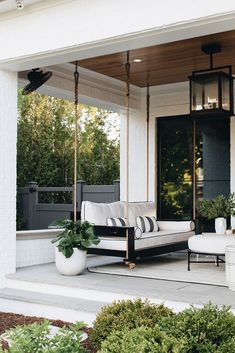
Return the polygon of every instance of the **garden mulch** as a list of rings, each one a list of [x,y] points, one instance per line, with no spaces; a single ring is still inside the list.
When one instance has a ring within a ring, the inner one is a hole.
[[[0,312],[0,335],[1,335],[6,331],[19,325],[26,325],[31,324],[37,322],[39,323],[45,320],[47,320],[44,318],[38,317],[34,317],[17,314],[11,313]],[[88,338],[82,343],[85,348],[87,348],[88,352],[91,353],[96,353],[97,351],[92,344],[89,337],[91,330],[91,328],[85,328],[84,331],[88,334]],[[60,320],[53,320],[47,319],[51,324],[58,327],[61,327],[70,325],[71,323]],[[3,341],[3,345],[6,349],[7,347],[7,343]]]

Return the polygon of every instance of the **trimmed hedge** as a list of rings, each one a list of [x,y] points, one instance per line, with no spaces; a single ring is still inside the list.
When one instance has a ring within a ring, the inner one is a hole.
[[[98,353],[158,353],[181,353],[184,346],[183,342],[174,338],[169,337],[156,326],[152,328],[144,327],[143,326],[131,330],[125,329],[121,332],[115,331],[101,344],[101,348]]]
[[[117,301],[111,304],[112,305],[105,306],[97,316],[93,326],[91,337],[93,344],[98,348],[100,348],[102,342],[114,331],[121,331],[124,329],[130,330],[141,326],[154,327],[159,321],[163,317],[170,317],[174,314],[171,310],[163,305],[158,305],[152,304],[148,301],[143,301],[140,299],[133,300],[135,301],[129,300]]]
[[[185,352],[189,353],[193,352],[198,353],[235,353],[235,316],[230,312],[230,308],[224,306],[221,308],[210,303],[200,309],[193,307],[189,308],[170,318],[163,318],[160,323],[161,329],[167,334],[177,339],[184,339],[185,343]]]
[[[139,352],[144,353],[165,353],[169,352],[176,353],[235,353],[235,316],[231,313],[230,308],[224,306],[221,308],[210,303],[199,309],[193,306],[175,315],[171,311],[163,305],[155,305],[148,302],[138,299],[134,301],[129,300],[116,302],[103,308],[96,318],[92,333],[92,340],[95,346],[100,349],[99,353],[135,353]]]

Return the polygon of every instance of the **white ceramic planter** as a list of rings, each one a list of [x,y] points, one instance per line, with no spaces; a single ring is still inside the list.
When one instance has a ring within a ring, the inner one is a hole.
[[[76,248],[72,249],[75,250],[70,258],[66,258],[58,249],[56,246],[55,251],[55,259],[56,267],[59,272],[64,275],[72,276],[76,275],[81,274],[86,267],[87,255],[87,251],[83,251]]]
[[[226,218],[220,217],[215,219],[215,232],[218,234],[225,234],[227,227],[227,222]]]

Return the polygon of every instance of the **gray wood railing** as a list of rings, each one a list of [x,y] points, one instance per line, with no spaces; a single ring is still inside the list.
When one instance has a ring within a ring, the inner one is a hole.
[[[55,219],[70,219],[73,208],[73,187],[41,187],[35,182],[30,182],[24,187],[18,188],[18,214],[23,221],[25,230],[40,229],[46,229]],[[120,200],[120,181],[116,180],[113,185],[88,185],[83,181],[77,181],[77,208],[78,214],[81,210],[82,201],[105,202],[112,202]]]

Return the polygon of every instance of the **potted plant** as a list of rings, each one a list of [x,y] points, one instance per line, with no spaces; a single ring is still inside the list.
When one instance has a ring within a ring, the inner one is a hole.
[[[62,231],[56,238],[52,240],[52,244],[53,243],[59,242],[55,250],[55,258],[56,266],[59,272],[64,275],[75,275],[79,274],[84,270],[86,266],[87,250],[91,245],[96,245],[99,243],[99,239],[95,236],[94,231],[94,226],[90,223],[86,221],[85,222],[68,220],[59,220],[55,221],[50,225],[53,227],[62,229]]]
[[[206,218],[210,220],[211,219],[215,219],[215,229],[216,233],[221,234],[225,234],[225,233],[227,226],[227,217],[234,216],[235,214],[235,197],[234,192],[227,197],[223,195],[219,195],[214,199],[208,200],[204,200],[198,203],[198,211],[201,216]]]

